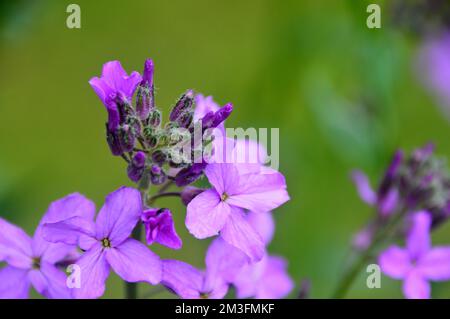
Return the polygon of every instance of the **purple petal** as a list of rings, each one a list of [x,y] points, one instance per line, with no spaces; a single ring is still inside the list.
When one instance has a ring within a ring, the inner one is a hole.
[[[151,209],[143,212],[143,216],[145,216],[144,225],[145,225],[147,242],[150,246],[154,242],[161,244],[173,249],[179,249],[182,247],[182,243],[181,239],[176,232],[174,222],[170,210],[166,209]]]
[[[267,152],[264,146],[256,141],[252,140],[240,139],[236,141],[235,146],[233,152],[233,162],[240,164],[264,164],[267,158]]]
[[[203,274],[199,270],[188,264],[180,261],[174,260],[163,260],[163,269],[162,284],[175,292],[179,297],[186,299],[195,299],[200,297],[200,295],[203,283]]]
[[[19,268],[29,268],[31,265],[32,248],[31,247],[31,239],[23,230],[1,218],[0,219],[0,256],[1,260],[6,262],[12,266]]]
[[[0,270],[0,299],[24,299],[28,298],[29,294],[30,283],[28,279],[28,270],[21,269],[10,266],[6,266]]]
[[[242,267],[247,264],[248,258],[244,252],[237,248],[229,244],[219,237],[212,242],[208,248],[205,261],[206,265],[207,278],[211,277],[216,278],[223,278],[227,282],[232,282]]]
[[[273,217],[271,212],[265,212],[261,213],[249,212],[247,215],[247,220],[253,228],[261,237],[267,246],[272,240],[275,229],[275,225]]]
[[[75,298],[82,299],[92,299],[101,297],[104,293],[105,289],[105,282],[109,274],[110,268],[103,252],[103,248],[99,242],[84,253],[84,254],[76,263],[80,268],[80,288],[73,288],[72,293]]]
[[[221,195],[225,193],[228,195],[234,195],[235,191],[239,184],[239,175],[235,165],[231,164],[209,164],[205,170],[205,174],[211,184],[216,189],[217,193]]]
[[[215,190],[207,190],[194,198],[187,206],[186,225],[190,233],[194,235],[197,238],[202,239],[213,236],[218,234],[220,230],[224,227],[230,213],[230,206],[223,202],[221,200],[219,196]]]
[[[212,112],[210,111],[215,112],[219,110],[219,105],[213,101],[213,97],[211,96],[204,97],[202,94],[197,94],[195,98],[195,104],[194,121],[197,121],[203,118],[207,113]]]
[[[370,205],[374,205],[376,203],[377,197],[370,184],[366,175],[360,171],[355,170],[352,174],[352,179],[357,188],[357,190],[361,199],[365,202]]]
[[[140,76],[138,72],[132,72],[129,77],[126,72],[121,65],[120,61],[111,61],[104,64],[102,72],[102,79],[106,82],[109,87],[113,88],[115,92],[122,92],[127,98],[131,98],[138,84],[142,81],[142,77]]]
[[[290,293],[294,287],[294,284],[292,279],[287,272],[287,262],[282,257],[272,256],[267,257],[267,262],[265,265],[264,272],[259,283],[257,291],[255,298],[260,299],[278,299],[286,297]]]
[[[34,235],[32,245],[34,256],[40,256],[44,259],[50,262],[56,262],[60,260],[70,253],[73,247],[69,245],[59,244],[53,244],[43,238],[44,234],[43,225],[47,223],[54,223],[78,216],[86,219],[92,221],[95,214],[95,204],[82,195],[74,193],[52,203],[44,216],[41,220],[39,225]]]
[[[430,242],[430,235],[431,217],[429,213],[425,211],[415,213],[412,217],[412,224],[407,237],[406,244],[411,258],[416,259],[420,259],[422,255],[423,255],[429,251],[431,245]]]
[[[232,205],[250,210],[256,212],[267,212],[280,206],[289,200],[289,196],[286,190],[286,183],[283,175],[277,172],[272,174],[248,174],[240,177],[240,184],[238,190],[234,194],[230,195],[226,202]]]
[[[140,217],[142,210],[141,196],[138,190],[128,187],[122,187],[107,196],[104,205],[97,216],[96,225],[96,238],[100,240],[104,238],[110,238],[113,247],[118,245],[128,238],[138,221]]]
[[[399,198],[399,193],[397,189],[393,188],[382,198],[378,204],[379,206],[380,214],[383,216],[387,216],[394,212],[398,204]]]
[[[84,236],[93,237],[95,236],[95,226],[92,221],[86,219],[82,217],[73,217],[66,220],[54,223],[44,224],[42,227],[42,237],[46,240],[53,243],[63,243],[69,245],[75,245],[79,244],[80,238]]]
[[[136,240],[130,238],[125,241],[115,248],[106,249],[106,259],[116,273],[123,279],[128,282],[147,282],[154,285],[158,284],[161,280],[162,276],[162,266],[159,257],[148,249],[145,245]]]
[[[412,266],[410,257],[408,251],[405,250],[396,246],[392,246],[380,254],[379,259],[379,264],[383,273],[395,279],[403,279],[407,275],[410,270]]]
[[[39,293],[48,298],[57,299],[67,299],[71,298],[71,292],[67,285],[66,280],[67,282],[67,277],[64,272],[53,265],[49,263],[45,262],[41,262],[41,267],[40,271],[46,280],[46,287],[44,291]]]
[[[240,271],[238,271],[236,276],[233,282],[232,282],[236,289],[237,298],[246,298],[255,297],[258,292],[259,283],[261,282],[267,262],[267,255],[261,261],[254,263],[245,265]]]
[[[237,208],[232,208],[232,209],[227,222],[221,231],[221,237],[228,243],[244,252],[249,257],[252,262],[261,260],[265,252],[265,245],[258,233],[252,228],[246,219],[242,210]]]
[[[418,263],[418,268],[425,278],[430,280],[439,281],[450,280],[450,247],[437,247],[432,249],[424,255]]]
[[[417,271],[411,271],[405,279],[403,286],[403,292],[406,298],[411,299],[430,299],[430,285],[424,277]]]

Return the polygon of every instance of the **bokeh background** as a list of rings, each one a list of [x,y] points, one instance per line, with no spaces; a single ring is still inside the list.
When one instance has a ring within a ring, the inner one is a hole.
[[[450,156],[450,123],[441,111],[435,98],[424,86],[414,62],[423,37],[407,24],[399,25],[391,4],[386,1],[271,1],[267,0],[229,1],[192,0],[150,1],[86,1],[1,1],[0,9],[0,216],[22,226],[31,233],[50,202],[72,192],[81,192],[101,205],[106,194],[128,182],[123,161],[110,155],[104,134],[105,110],[88,84],[90,78],[101,73],[102,63],[118,58],[128,71],[141,71],[145,57],[154,58],[157,105],[167,111],[181,93],[189,88],[212,96],[221,104],[233,102],[236,109],[226,125],[230,127],[280,127],[280,170],[285,174],[292,200],[274,213],[278,229],[269,251],[289,259],[289,272],[297,283],[305,277],[312,281],[312,298],[326,298],[331,295],[346,260],[351,237],[373,212],[359,200],[349,177],[351,169],[360,168],[366,171],[375,183],[383,171],[393,150],[398,147],[409,150],[428,141],[435,141],[439,154]],[[185,210],[177,200],[168,200],[160,204],[172,208],[178,231],[184,241],[184,248],[177,252],[158,246],[152,247],[160,256],[181,259],[202,268],[207,241],[199,241],[190,236],[183,225]],[[348,296],[359,298],[402,298],[400,282],[383,277],[381,289],[367,290],[363,273]],[[382,10],[382,29],[366,28],[366,7],[371,2],[380,3]],[[66,7],[74,2],[81,6],[81,29],[68,29]],[[109,278],[106,297],[123,297],[122,283],[115,275]],[[434,243],[450,243],[450,226],[445,226],[434,234]],[[450,297],[450,284],[440,283],[433,287],[433,298]],[[413,23],[416,16],[401,18]],[[153,297],[171,297],[167,292]]]

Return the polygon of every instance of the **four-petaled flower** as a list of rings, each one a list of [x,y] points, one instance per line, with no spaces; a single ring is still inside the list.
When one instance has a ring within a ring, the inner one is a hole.
[[[93,203],[80,194],[72,194],[52,203],[36,229],[32,239],[21,229],[0,218],[0,262],[6,262],[7,266],[0,270],[0,298],[28,298],[30,283],[37,292],[48,298],[70,298],[70,291],[66,285],[66,274],[58,268],[58,264],[76,257],[75,245],[71,245],[50,243],[43,238],[43,223],[53,223],[68,218],[91,218],[95,212],[95,207]]]
[[[75,263],[80,267],[81,275],[81,287],[72,291],[75,298],[97,298],[103,295],[105,288],[105,283],[110,271],[110,267],[123,279],[128,282],[147,282],[154,285],[160,282],[162,275],[162,265],[159,257],[152,252],[142,243],[129,237],[141,216],[142,208],[140,192],[135,189],[126,187],[122,187],[108,196],[94,223],[92,218],[74,217],[55,223],[47,223],[43,226],[44,237],[51,242],[62,242],[68,244],[78,244],[86,253]]]
[[[441,281],[450,279],[450,247],[439,247],[431,248],[430,237],[431,217],[429,213],[424,210],[413,215],[412,220],[412,224],[406,240],[406,248],[401,248],[397,246],[392,246],[382,253],[379,257],[379,263],[382,271],[387,275],[395,279],[404,280],[403,290],[405,297],[413,299],[425,299],[430,297],[430,285],[428,281]]]

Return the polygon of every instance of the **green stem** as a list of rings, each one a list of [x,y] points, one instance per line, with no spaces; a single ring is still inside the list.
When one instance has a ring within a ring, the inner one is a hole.
[[[159,193],[153,196],[148,199],[147,204],[149,205],[153,204],[155,200],[164,197],[179,197],[181,196],[181,192],[168,192],[164,193]]]
[[[333,298],[338,299],[345,297],[348,291],[360,272],[368,262],[372,259],[374,253],[379,245],[388,241],[395,235],[396,229],[399,223],[402,219],[406,211],[401,211],[387,225],[381,227],[381,231],[378,231],[371,244],[359,257],[352,267],[347,270],[344,274],[342,278],[339,282],[337,287],[333,295]]]

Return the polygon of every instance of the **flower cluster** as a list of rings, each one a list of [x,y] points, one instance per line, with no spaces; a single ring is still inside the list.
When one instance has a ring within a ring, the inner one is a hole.
[[[293,283],[287,272],[287,263],[283,258],[269,255],[267,249],[275,229],[271,212],[289,200],[285,178],[281,173],[264,165],[267,154],[263,146],[253,141],[227,139],[224,122],[233,110],[231,103],[220,107],[210,98],[188,89],[176,102],[169,115],[169,121],[163,125],[161,112],[155,103],[152,60],[146,60],[142,77],[137,71],[128,75],[117,60],[104,64],[101,78],[93,77],[89,82],[107,110],[108,118],[106,125],[107,141],[113,155],[122,157],[127,162],[127,174],[130,180],[136,183],[136,188],[122,187],[108,195],[103,206],[96,216],[94,203],[80,194],[73,194],[52,203],[39,225],[32,239],[16,226],[0,219],[0,261],[8,265],[0,271],[0,298],[26,298],[31,284],[40,293],[49,298],[99,298],[104,294],[106,280],[112,270],[127,283],[161,284],[182,298],[224,298],[230,286],[235,286],[238,298],[283,298],[293,290]],[[214,238],[206,253],[205,270],[200,270],[184,262],[175,260],[162,260],[145,245],[159,244],[171,249],[182,249],[182,240],[177,233],[171,210],[154,205],[158,198],[177,195],[186,207],[185,225],[191,234],[198,239]],[[80,277],[78,285],[71,288],[63,269],[68,265],[77,265]],[[201,188],[194,184],[202,176],[210,186]],[[140,231],[145,230],[145,243],[140,241]],[[128,284],[128,288],[136,290],[136,285]],[[168,191],[172,187],[177,187],[177,191]]]
[[[450,280],[450,247],[430,248],[430,232],[445,222],[450,215],[450,176],[446,169],[444,160],[433,155],[434,146],[430,143],[421,148],[414,150],[410,156],[406,158],[402,151],[397,151],[376,191],[372,190],[366,176],[357,170],[353,174],[353,178],[361,198],[370,205],[375,207],[376,213],[374,218],[354,238],[353,245],[362,255],[378,254],[381,270],[390,277],[404,280],[403,292],[407,298],[430,298],[430,290],[427,280]],[[391,246],[386,250],[379,252],[379,247],[389,245],[406,237],[406,248],[402,249],[395,245]]]

